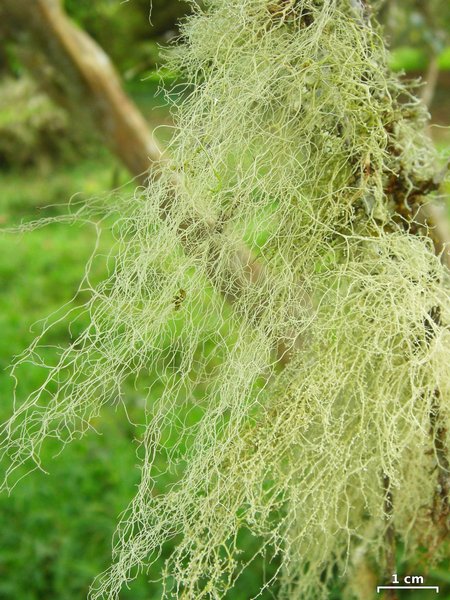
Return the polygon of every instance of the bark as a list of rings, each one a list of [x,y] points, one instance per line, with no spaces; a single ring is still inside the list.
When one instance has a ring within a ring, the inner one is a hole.
[[[0,7],[0,28],[4,37],[16,41],[25,64],[56,102],[65,106],[77,118],[81,118],[100,133],[106,145],[127,167],[132,174],[144,182],[151,163],[161,161],[162,153],[143,116],[123,90],[118,75],[106,53],[84,32],[74,25],[64,12],[58,0],[35,0],[30,4],[29,0],[2,0]]]

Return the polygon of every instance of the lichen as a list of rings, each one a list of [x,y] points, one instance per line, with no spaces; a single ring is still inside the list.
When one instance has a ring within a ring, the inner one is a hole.
[[[333,575],[351,573],[362,556],[383,565],[386,530],[391,523],[409,553],[420,543],[436,546],[446,523],[429,515],[445,511],[445,497],[437,498],[436,435],[450,429],[449,391],[450,321],[448,275],[423,228],[414,227],[414,215],[434,186],[426,185],[439,170],[439,159],[424,131],[426,112],[409,88],[388,70],[384,41],[361,3],[341,0],[210,0],[183,24],[182,41],[170,60],[189,82],[189,93],[176,113],[176,132],[165,163],[142,196],[122,207],[115,228],[118,240],[111,276],[93,292],[86,306],[91,326],[49,367],[45,384],[21,404],[4,427],[2,447],[9,458],[5,486],[16,467],[31,458],[39,465],[39,448],[46,436],[58,436],[64,443],[85,430],[104,403],[115,400],[126,377],[154,371],[160,395],[149,389],[148,421],[142,445],[142,481],[116,532],[113,566],[92,585],[91,598],[118,598],[121,587],[143,568],[150,568],[168,542],[177,540],[163,574],[165,598],[224,598],[244,567],[239,532],[247,529],[261,542],[256,552],[278,557],[277,584],[280,599],[325,598]],[[163,453],[172,484],[167,486],[154,460]],[[392,514],[387,514],[383,480],[388,480],[394,500]],[[37,360],[40,340],[20,360]]]

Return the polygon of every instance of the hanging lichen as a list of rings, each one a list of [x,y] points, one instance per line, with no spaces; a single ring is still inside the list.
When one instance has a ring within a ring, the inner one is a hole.
[[[114,267],[109,278],[95,290],[86,306],[92,324],[49,371],[45,384],[21,405],[4,427],[2,446],[8,458],[6,485],[15,468],[31,458],[39,464],[39,447],[48,435],[67,441],[87,428],[104,403],[116,398],[126,376],[156,372],[159,398],[150,390],[141,484],[116,534],[113,566],[94,583],[91,598],[118,598],[121,586],[158,557],[168,541],[178,541],[164,571],[164,598],[223,598],[243,570],[240,531],[250,531],[261,544],[257,552],[278,557],[277,588],[279,599],[325,598],[331,577],[361,569],[361,560],[384,565],[389,531],[403,541],[409,553],[421,542],[435,551],[449,523],[447,435],[450,428],[450,316],[448,272],[437,257],[425,227],[415,219],[428,194],[438,187],[439,159],[425,133],[426,112],[407,87],[388,70],[385,46],[363,2],[347,0],[208,0],[183,26],[183,41],[171,60],[192,85],[177,114],[177,129],[168,160],[143,196],[121,207]],[[173,482],[162,490],[161,472],[152,465],[161,452]],[[21,360],[38,360],[39,340]]]

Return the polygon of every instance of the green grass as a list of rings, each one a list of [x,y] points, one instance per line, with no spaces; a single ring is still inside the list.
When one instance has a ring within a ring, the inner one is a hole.
[[[404,46],[392,49],[390,66],[395,71],[416,72],[421,71],[425,71],[428,65],[429,60],[429,56],[426,51],[419,48],[415,48],[407,46]],[[440,71],[450,71],[450,48],[446,48],[438,57],[438,63]]]
[[[81,441],[76,441],[57,457],[53,458],[59,448],[51,443],[44,447],[43,463],[51,475],[35,472],[21,481],[10,498],[0,496],[1,523],[8,524],[0,529],[0,598],[31,600],[42,598],[72,599],[85,597],[89,584],[94,576],[108,565],[113,531],[119,515],[133,495],[139,474],[136,465],[135,447],[130,443],[131,429],[122,408],[104,410],[101,420],[94,424],[102,435],[89,434]],[[7,374],[7,368],[13,356],[21,352],[32,340],[39,325],[31,325],[57,309],[74,296],[84,271],[84,267],[95,242],[95,232],[93,227],[54,225],[21,235],[1,234],[0,239],[0,392],[1,396],[0,417],[4,420],[11,411],[13,381]],[[12,173],[0,175],[1,188],[0,213],[3,225],[12,225],[24,218],[56,215],[62,208],[45,206],[66,202],[77,189],[83,198],[109,190],[112,181],[123,180],[129,176],[106,154],[96,160],[82,162],[75,167],[63,167],[50,176],[36,171],[22,174]],[[21,368],[20,397],[38,386],[42,376],[42,371],[30,364]],[[70,339],[65,324],[54,328],[51,338],[53,344],[66,344]],[[133,593],[124,593],[123,598],[148,599],[146,582],[134,586]],[[49,349],[44,352],[49,360],[53,359],[56,351]],[[111,239],[106,235],[103,242],[105,251],[111,244]],[[137,402],[128,409],[143,413]],[[98,268],[93,279],[102,277],[102,268]]]

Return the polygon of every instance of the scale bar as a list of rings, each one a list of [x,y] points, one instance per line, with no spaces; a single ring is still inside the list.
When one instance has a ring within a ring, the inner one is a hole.
[[[406,590],[410,589],[412,590],[425,589],[434,589],[438,594],[439,592],[439,586],[403,586],[395,585],[393,586],[377,586],[377,594],[381,591],[379,590],[400,589]]]

